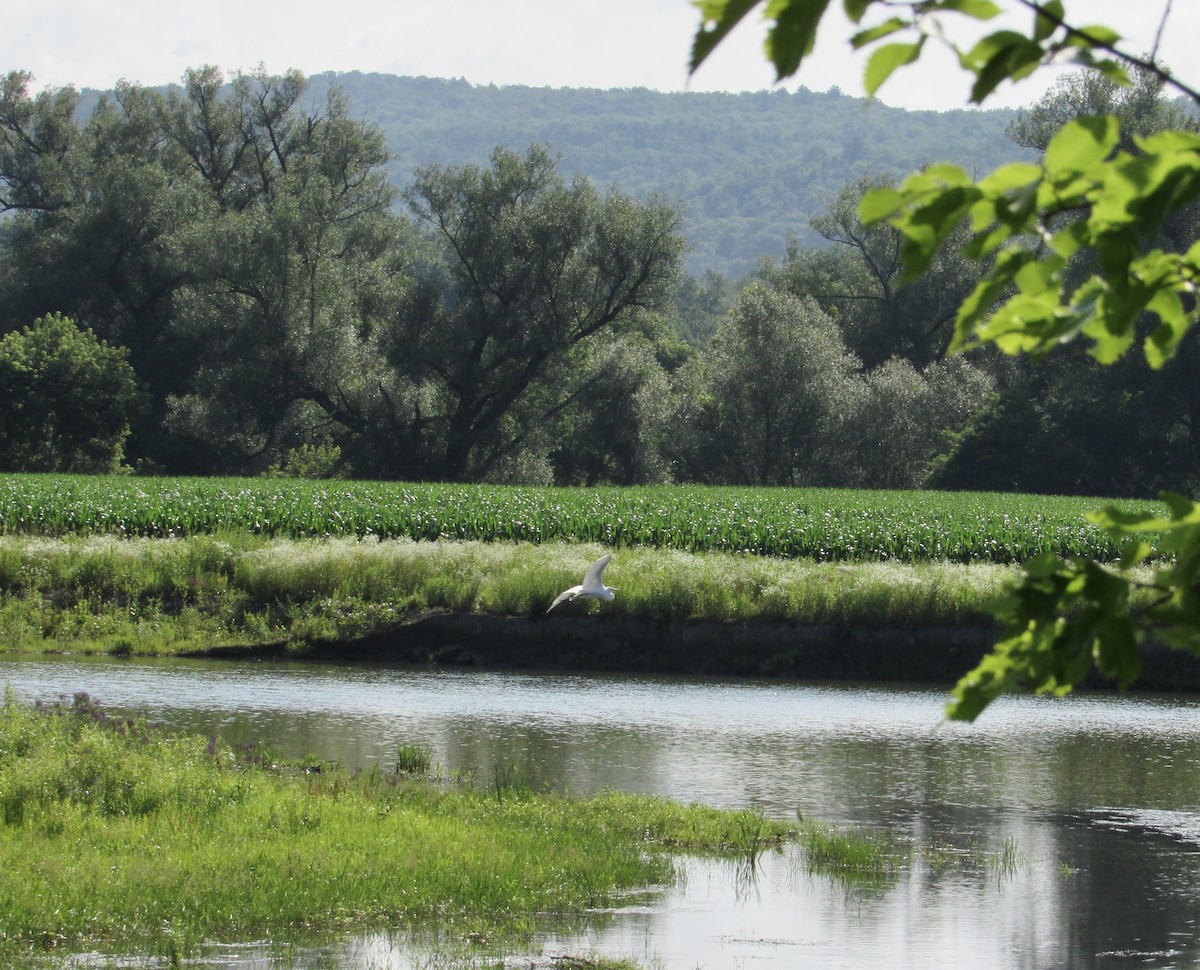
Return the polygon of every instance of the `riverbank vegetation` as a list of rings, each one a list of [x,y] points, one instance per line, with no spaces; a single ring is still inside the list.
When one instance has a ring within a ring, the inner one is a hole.
[[[622,549],[612,569],[622,593],[608,609],[618,615],[743,621],[947,623],[978,619],[1010,570],[1002,564],[953,565],[929,553],[967,559],[972,549],[990,549],[1002,562],[1024,549],[1096,538],[1070,517],[1070,500],[1030,500],[1023,514],[987,496],[716,489],[548,489],[231,479],[169,480],[11,475],[0,495],[0,632],[7,649],[157,653],[283,640],[346,639],[378,630],[420,610],[441,609],[522,616],[542,614],[557,591],[572,584],[602,546]],[[801,558],[750,554],[791,551]]]
[[[424,610],[539,617],[560,590],[577,583],[584,567],[605,548],[618,552],[606,578],[621,591],[607,613],[659,621],[705,620],[865,626],[983,625],[1018,560],[1042,552],[1115,556],[1109,538],[1082,519],[1083,499],[968,493],[679,487],[568,489],[260,479],[185,479],[22,475],[5,477],[0,489],[0,638],[6,649],[150,654],[284,643],[296,651],[315,641],[348,640],[378,632]]]
[[[113,718],[82,694],[72,703],[34,710],[7,697],[0,709],[0,900],[5,914],[0,951],[10,958],[57,948],[184,956],[204,941],[293,938],[352,929],[415,928],[435,921],[446,940],[514,940],[541,924],[614,904],[625,893],[668,885],[674,878],[672,854],[690,852],[749,860],[796,837],[801,824],[772,821],[752,811],[723,811],[613,791],[585,800],[509,787],[392,776],[378,771],[350,774],[330,765],[279,765],[264,751],[239,752],[200,737],[176,737],[136,719]]]
[[[375,633],[423,610],[445,610],[513,616],[541,616],[559,590],[574,584],[601,547],[590,544],[327,539],[291,540],[226,534],[175,539],[121,539],[114,537],[0,537],[0,643],[3,649],[25,652],[63,651],[126,654],[166,654],[281,643],[300,653],[313,641],[343,641]],[[613,615],[669,620],[707,619],[754,622],[836,623],[852,625],[980,623],[1013,567],[990,564],[814,563],[723,553],[698,554],[631,547],[619,553],[605,577],[620,587],[618,598],[604,609]]]

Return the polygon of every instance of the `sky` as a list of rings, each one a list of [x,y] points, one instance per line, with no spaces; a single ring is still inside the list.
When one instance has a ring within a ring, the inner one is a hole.
[[[34,74],[34,87],[111,88],[119,79],[151,86],[178,81],[186,69],[211,64],[230,72],[261,67],[274,74],[296,67],[307,74],[356,71],[464,79],[475,84],[708,91],[752,91],[777,87],[762,50],[764,31],[758,13],[752,13],[691,78],[686,68],[699,15],[689,0],[235,0],[177,4],[154,0],[56,0],[47,4],[9,3],[0,32],[0,72],[22,69]],[[1068,22],[1107,24],[1122,33],[1129,52],[1150,51],[1164,10],[1171,10],[1158,55],[1193,86],[1200,84],[1200,69],[1189,74],[1189,54],[1200,47],[1200,2],[1188,0],[1066,0]],[[831,0],[815,51],[784,89],[802,86],[821,93],[835,86],[847,94],[861,96],[865,54],[852,52],[846,40],[853,30],[841,13],[841,0]],[[943,110],[968,106],[969,80],[947,54],[925,54],[918,65],[895,73],[878,95],[883,102],[903,108]],[[1054,79],[1042,71],[1028,82],[1003,87],[984,107],[1031,105]],[[1009,22],[1024,29],[1029,17],[1025,12]]]

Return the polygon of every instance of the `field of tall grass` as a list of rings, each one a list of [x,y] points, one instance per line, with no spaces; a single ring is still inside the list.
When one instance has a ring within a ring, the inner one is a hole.
[[[587,563],[600,554],[602,547],[590,544],[384,540],[345,538],[293,540],[233,533],[169,539],[123,539],[110,535],[48,537],[19,535],[0,536],[0,649],[21,652],[52,651],[151,654],[284,642],[301,651],[313,640],[345,640],[379,631],[418,611],[438,609],[528,617],[543,615],[557,592],[578,582]],[[996,564],[856,562],[831,563],[716,552],[703,554],[635,547],[617,550],[604,578],[620,591],[605,613],[660,621],[706,619],[747,622],[835,623],[846,625],[944,625],[980,622],[1014,568]]]

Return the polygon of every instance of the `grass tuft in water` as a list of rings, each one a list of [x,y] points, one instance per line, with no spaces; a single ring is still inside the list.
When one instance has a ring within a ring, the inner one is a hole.
[[[910,856],[908,849],[888,837],[854,828],[842,828],[806,819],[802,824],[799,841],[804,851],[806,864],[811,872],[851,881],[882,882],[891,880],[908,864]]]
[[[421,776],[430,774],[432,766],[432,753],[428,748],[418,745],[404,743],[397,747],[394,769],[395,774]]]
[[[986,866],[996,875],[998,880],[1010,879],[1014,877],[1019,870],[1027,865],[1029,861],[1028,856],[1020,849],[1014,836],[1010,834],[1005,839],[1000,849],[987,855],[985,859]]]

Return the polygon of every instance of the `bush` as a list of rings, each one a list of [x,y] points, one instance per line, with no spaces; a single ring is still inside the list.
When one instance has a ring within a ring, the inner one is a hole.
[[[0,342],[0,471],[99,473],[115,472],[122,460],[124,443],[130,432],[130,421],[142,405],[142,393],[125,349],[110,346],[88,330],[80,330],[71,319],[55,314],[39,318],[32,326],[7,334]]]

